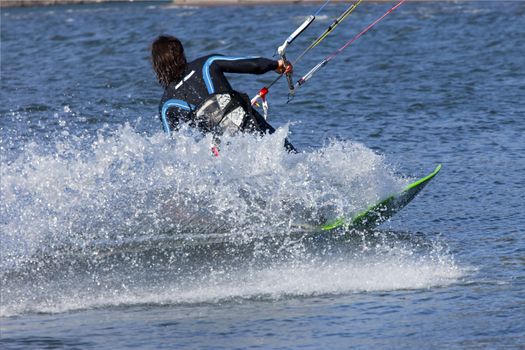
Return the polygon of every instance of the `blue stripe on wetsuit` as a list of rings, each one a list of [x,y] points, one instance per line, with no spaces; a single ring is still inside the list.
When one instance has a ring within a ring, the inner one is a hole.
[[[164,130],[168,135],[170,134],[170,130],[169,125],[167,118],[167,112],[169,108],[173,107],[177,107],[187,111],[195,110],[195,106],[185,101],[181,100],[173,99],[171,99],[166,101],[163,105],[161,115],[162,122]]]
[[[213,94],[215,91],[215,87],[214,87],[210,73],[210,68],[214,61],[217,60],[235,61],[238,60],[251,59],[258,58],[260,57],[237,57],[215,56],[210,56],[206,61],[203,67],[203,78],[209,94]]]

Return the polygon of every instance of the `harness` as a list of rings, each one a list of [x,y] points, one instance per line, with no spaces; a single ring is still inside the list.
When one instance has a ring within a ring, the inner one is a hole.
[[[218,136],[226,133],[232,135],[240,131],[251,130],[256,129],[256,121],[251,109],[250,102],[248,96],[235,91],[230,92],[214,93],[203,102],[193,111],[195,119],[201,129],[210,132]]]

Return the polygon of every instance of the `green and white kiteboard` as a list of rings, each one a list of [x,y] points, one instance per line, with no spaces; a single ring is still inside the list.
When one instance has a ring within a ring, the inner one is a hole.
[[[389,219],[412,201],[417,194],[430,182],[441,169],[441,164],[439,164],[432,173],[408,185],[399,193],[391,195],[375,204],[369,207],[365,210],[349,217],[342,217],[321,225],[320,229],[324,231],[329,231],[339,228],[365,230],[374,228]]]

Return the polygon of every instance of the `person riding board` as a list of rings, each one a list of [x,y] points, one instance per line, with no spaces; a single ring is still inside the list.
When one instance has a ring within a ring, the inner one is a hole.
[[[184,54],[184,49],[180,40],[173,36],[161,35],[154,40],[151,49],[153,68],[159,82],[165,90],[159,106],[160,117],[165,132],[169,133],[173,130],[177,130],[181,123],[186,123],[206,133],[211,132],[216,139],[224,133],[234,134],[238,132],[246,132],[263,134],[276,132],[274,128],[252,107],[248,96],[234,90],[223,73],[258,74],[263,74],[273,70],[280,74],[291,73],[293,68],[289,62],[282,60],[277,61],[259,57],[230,57],[217,54],[206,55],[188,63]],[[290,152],[297,150],[285,139],[285,146]]]

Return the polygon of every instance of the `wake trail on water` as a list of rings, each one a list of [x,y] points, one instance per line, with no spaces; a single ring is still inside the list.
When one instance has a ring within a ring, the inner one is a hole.
[[[18,148],[8,138],[2,140],[1,195],[2,254],[0,262],[0,281],[3,287],[1,316],[31,312],[59,312],[97,307],[147,303],[160,304],[206,302],[236,299],[269,298],[363,291],[421,288],[450,283],[462,274],[452,258],[439,242],[425,243],[394,239],[369,239],[357,234],[358,239],[335,242],[305,238],[297,229],[355,212],[404,187],[410,179],[398,176],[384,158],[361,144],[335,140],[320,149],[291,154],[282,146],[288,131],[287,126],[267,136],[240,135],[222,138],[220,157],[213,157],[210,150],[212,138],[196,135],[185,127],[170,139],[163,134],[146,135],[125,124],[116,130],[87,137],[66,134],[52,142],[27,142]]]

